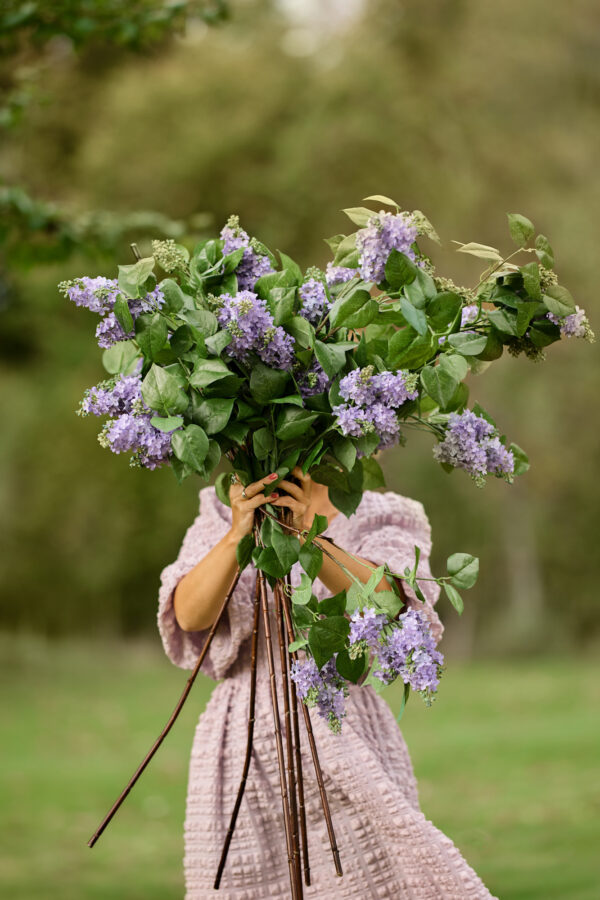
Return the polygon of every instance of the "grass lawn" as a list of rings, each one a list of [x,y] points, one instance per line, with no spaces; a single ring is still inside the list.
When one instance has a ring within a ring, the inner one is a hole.
[[[183,897],[182,834],[188,760],[195,723],[213,684],[204,678],[194,688],[172,733],[95,848],[88,849],[87,841],[160,730],[186,680],[186,674],[169,663],[158,643],[56,642],[6,636],[0,640],[2,710],[0,860],[0,895],[15,900],[179,900]],[[599,681],[592,661],[559,658],[525,663],[451,664],[444,677],[438,701],[428,710],[412,697],[401,722],[419,780],[422,807],[429,818],[453,839],[475,869],[500,900],[596,900],[600,895],[600,781],[598,771],[600,740]],[[392,707],[398,707],[399,693],[392,688],[388,694]]]

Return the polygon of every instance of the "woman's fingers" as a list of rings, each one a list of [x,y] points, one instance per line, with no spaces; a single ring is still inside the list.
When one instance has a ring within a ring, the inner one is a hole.
[[[312,480],[310,474],[304,474],[301,467],[297,465],[293,469],[291,474],[295,477],[304,485],[308,484]]]
[[[273,506],[290,508],[296,514],[304,513],[305,507],[306,505],[293,498],[288,496],[283,496],[272,503]]]
[[[305,493],[302,487],[298,485],[293,482],[286,480],[282,480],[277,487],[284,489],[289,494],[293,497],[299,501],[307,500]]]
[[[250,499],[260,493],[262,493],[267,483],[273,482],[278,478],[277,473],[271,473],[271,474],[260,480],[246,486],[245,491],[242,485],[238,483],[233,483],[230,496],[244,500]]]
[[[274,502],[274,498],[278,498],[280,494],[274,492],[267,497],[263,493],[254,496],[253,498],[247,500],[245,504],[245,509],[255,509],[264,504],[273,502],[273,506],[277,504]]]

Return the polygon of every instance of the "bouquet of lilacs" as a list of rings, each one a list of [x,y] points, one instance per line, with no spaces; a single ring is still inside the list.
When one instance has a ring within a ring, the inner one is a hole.
[[[386,196],[366,198],[384,208],[378,212],[362,207],[344,210],[357,230],[327,240],[334,256],[324,270],[313,267],[304,272],[289,256],[249,237],[233,215],[217,237],[200,242],[192,251],[172,241],[153,241],[153,255],[119,267],[118,278],[81,278],[59,285],[69,299],[101,316],[95,332],[109,378],[86,391],[78,413],[108,417],[99,435],[100,443],[116,453],[131,453],[131,465],[152,469],[169,464],[179,482],[193,473],[208,481],[222,460],[228,467],[215,479],[218,496],[227,504],[231,471],[245,485],[277,472],[264,491],[270,492],[297,466],[328,489],[331,502],[348,517],[356,510],[364,490],[384,486],[377,451],[404,442],[410,429],[426,429],[434,439],[433,456],[447,472],[464,468],[479,486],[491,475],[510,482],[529,467],[525,451],[508,441],[488,412],[470,401],[466,375],[480,373],[505,351],[541,361],[545,347],[567,335],[594,340],[588,319],[556,277],[551,245],[523,215],[509,214],[509,230],[516,247],[508,255],[481,243],[458,244],[458,251],[484,260],[486,269],[473,287],[463,287],[437,273],[421,241],[439,241],[431,224],[420,211],[406,212]],[[256,530],[241,541],[236,552],[240,569],[252,562],[290,608],[291,675],[299,696],[339,730],[348,683],[369,683],[380,688],[399,678],[429,703],[437,688],[443,661],[420,610],[404,608],[402,580],[424,601],[417,574],[420,550],[415,546],[415,566],[400,572],[375,567],[366,585],[350,575],[351,588],[318,603],[312,589],[328,547],[322,535],[328,520],[317,515],[309,531],[298,532],[269,504],[256,512]],[[455,608],[462,611],[461,590],[471,587],[477,578],[478,560],[458,552],[448,559],[448,574],[436,579]],[[299,585],[292,590],[288,573],[297,561],[304,571]],[[386,576],[390,590],[375,589]]]

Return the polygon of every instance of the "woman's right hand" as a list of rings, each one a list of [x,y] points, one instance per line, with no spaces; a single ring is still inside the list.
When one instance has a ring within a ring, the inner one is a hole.
[[[229,494],[232,512],[232,524],[231,531],[237,541],[241,540],[244,536],[252,531],[254,520],[254,512],[258,507],[279,497],[278,492],[273,492],[267,498],[263,492],[265,485],[276,480],[278,476],[277,473],[272,473],[266,477],[245,487],[245,497],[242,496],[243,486],[240,482],[232,483]]]

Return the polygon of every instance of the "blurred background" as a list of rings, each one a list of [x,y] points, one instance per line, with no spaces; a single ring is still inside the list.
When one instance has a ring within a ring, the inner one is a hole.
[[[230,213],[239,212],[244,229],[307,264],[325,265],[329,254],[322,238],[349,229],[341,210],[376,192],[426,212],[444,241],[433,255],[441,273],[467,285],[479,280],[479,261],[454,254],[451,239],[509,247],[506,212],[526,214],[553,244],[559,275],[599,332],[600,310],[596,289],[600,202],[600,7],[592,0],[489,4],[466,0],[239,0],[230,2],[5,2],[0,13],[0,374],[0,657],[4,724],[0,888],[19,898],[175,898],[184,895],[181,869],[183,808],[193,728],[211,689],[208,679],[196,686],[178,725],[143,780],[93,852],[86,841],[159,731],[187,677],[166,660],[155,626],[159,571],[176,557],[184,532],[197,513],[199,481],[178,485],[170,471],[139,471],[97,445],[98,421],[74,415],[84,389],[104,377],[94,339],[95,317],[62,299],[56,283],[82,275],[115,275],[117,263],[131,263],[130,240],[148,254],[152,236],[194,240],[219,230]],[[414,759],[425,814],[452,838],[499,898],[592,900],[598,896],[598,682],[594,660],[600,645],[598,582],[599,346],[571,339],[549,347],[546,363],[505,356],[470,384],[473,397],[493,413],[505,434],[528,451],[533,467],[511,487],[496,479],[480,491],[462,471],[448,476],[431,460],[431,441],[421,435],[383,458],[389,488],[423,501],[433,528],[433,571],[444,572],[446,555],[459,549],[481,557],[481,575],[461,618],[441,599],[448,670],[433,710],[409,707],[401,724]]]

